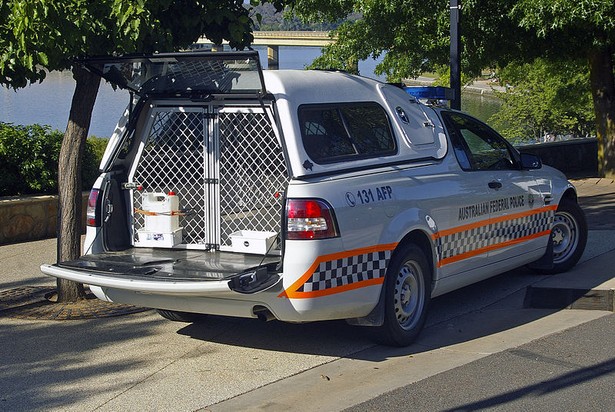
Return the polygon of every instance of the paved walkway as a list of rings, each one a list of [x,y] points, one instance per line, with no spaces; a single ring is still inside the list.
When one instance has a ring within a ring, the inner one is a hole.
[[[573,181],[577,188],[580,199],[580,204],[585,212],[590,230],[615,230],[615,179],[608,179],[591,178]]]

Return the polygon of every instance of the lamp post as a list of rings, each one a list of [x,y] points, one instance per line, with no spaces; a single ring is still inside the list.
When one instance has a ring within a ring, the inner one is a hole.
[[[453,98],[450,103],[451,108],[459,110],[461,109],[461,70],[460,57],[461,51],[460,28],[461,6],[461,0],[450,0],[450,86],[453,91]]]

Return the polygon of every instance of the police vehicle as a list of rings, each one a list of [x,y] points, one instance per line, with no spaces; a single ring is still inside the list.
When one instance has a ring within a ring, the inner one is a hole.
[[[549,274],[566,271],[577,263],[586,245],[587,228],[574,188],[560,172],[544,165],[535,155],[520,153],[487,125],[461,112],[423,104],[403,88],[340,72],[287,70],[261,71],[257,52],[200,52],[89,60],[87,64],[104,78],[131,92],[133,99],[109,143],[88,202],[85,253],[79,260],[41,266],[45,274],[86,284],[99,299],[155,308],[167,319],[190,322],[209,314],[299,322],[339,319],[372,328],[382,343],[407,346],[422,329],[431,298],[527,264]]]

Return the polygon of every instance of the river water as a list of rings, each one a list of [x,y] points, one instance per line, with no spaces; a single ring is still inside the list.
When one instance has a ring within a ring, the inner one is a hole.
[[[26,125],[35,123],[49,125],[53,129],[64,131],[67,123],[72,96],[74,89],[74,82],[70,72],[50,72],[42,83],[37,83],[16,91],[0,86],[0,122]],[[121,90],[115,90],[107,83],[102,81],[92,116],[90,135],[101,137],[109,137],[112,133],[118,119],[123,112],[129,100],[128,92]],[[279,63],[280,69],[303,69],[313,61],[320,53],[320,47],[279,47]],[[496,112],[501,104],[492,97],[467,95],[463,96],[462,103],[464,110],[486,121],[490,115]],[[373,73],[378,60],[373,60],[359,62],[359,70],[363,76],[385,80]],[[266,51],[264,47],[254,47],[260,53],[262,67],[267,68]]]

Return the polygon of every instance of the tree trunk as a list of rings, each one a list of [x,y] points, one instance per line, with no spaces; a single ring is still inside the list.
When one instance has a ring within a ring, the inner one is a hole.
[[[589,54],[590,76],[592,94],[596,119],[596,129],[598,144],[598,171],[601,176],[611,177],[615,177],[615,82],[613,68],[612,48],[608,46],[603,46],[592,49]]]
[[[59,156],[58,175],[58,190],[59,194],[58,221],[57,258],[58,262],[77,259],[80,255],[81,249],[82,217],[82,186],[81,175],[83,154],[90,125],[91,116],[101,78],[80,67],[74,66],[72,71],[76,84],[71,106],[67,128],[64,135]],[[86,297],[83,285],[70,281],[57,278],[57,284],[58,302],[72,302]]]

